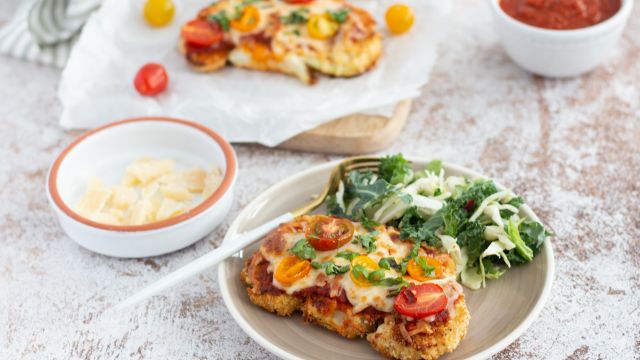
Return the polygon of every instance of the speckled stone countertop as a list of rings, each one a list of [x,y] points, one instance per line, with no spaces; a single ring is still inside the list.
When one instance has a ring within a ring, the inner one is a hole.
[[[545,80],[528,75],[510,62],[496,40],[489,12],[483,1],[457,0],[455,16],[430,82],[414,105],[407,125],[399,140],[387,151],[441,158],[471,167],[492,176],[521,194],[557,236],[553,240],[557,266],[552,294],[541,315],[526,333],[495,358],[640,359],[640,117],[640,5],[636,10],[615,55],[604,66],[583,77],[565,81]],[[87,252],[64,235],[47,203],[44,184],[47,168],[58,152],[78,134],[63,132],[57,125],[61,107],[55,96],[60,71],[0,57],[0,233],[0,359],[261,359],[273,357],[242,332],[228,313],[218,291],[216,270],[208,271],[178,289],[155,299],[125,322],[101,327],[96,319],[109,304],[219,245],[232,218],[260,192],[295,172],[336,157],[269,149],[251,145],[236,146],[240,164],[236,203],[224,224],[202,242],[171,255],[141,260],[120,260]],[[16,4],[0,1],[0,21],[6,21]]]

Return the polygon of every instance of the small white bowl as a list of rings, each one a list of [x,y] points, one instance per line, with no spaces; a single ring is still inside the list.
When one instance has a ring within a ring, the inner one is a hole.
[[[69,237],[85,248],[104,255],[132,258],[160,255],[180,249],[192,244],[211,232],[226,216],[232,204],[237,170],[236,156],[230,144],[215,132],[201,125],[183,120],[159,117],[129,119],[112,123],[85,133],[69,145],[52,164],[47,179],[48,197],[62,227]],[[83,194],[89,177],[96,176],[108,184],[118,183],[128,164],[141,157],[168,158],[174,159],[181,166],[189,167],[198,166],[205,168],[216,165],[223,169],[224,176],[219,188],[209,197],[188,212],[166,220],[142,225],[128,226],[109,225],[95,222],[76,213],[73,208]]]
[[[598,24],[584,28],[569,30],[558,30],[546,29],[532,26],[518,20],[505,13],[499,4],[500,0],[488,0],[493,13],[499,36],[503,47],[512,60],[524,69],[536,74],[549,77],[570,77],[579,75],[595,68],[610,54],[621,35],[631,12],[634,0],[622,0],[621,8],[610,18]]]

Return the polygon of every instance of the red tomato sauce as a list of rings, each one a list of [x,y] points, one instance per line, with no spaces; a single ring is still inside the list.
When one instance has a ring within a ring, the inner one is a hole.
[[[543,28],[562,30],[575,29],[588,27],[604,21],[613,16],[621,8],[621,0],[500,0],[500,6],[508,15],[518,20],[530,25]]]

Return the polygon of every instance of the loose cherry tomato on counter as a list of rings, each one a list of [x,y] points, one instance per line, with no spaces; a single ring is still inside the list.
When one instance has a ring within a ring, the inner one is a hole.
[[[198,47],[207,47],[215,44],[221,41],[224,35],[223,31],[217,23],[211,23],[201,19],[194,19],[184,25],[181,30],[181,35],[188,44]]]
[[[145,20],[151,25],[157,27],[161,27],[166,25],[170,23],[174,15],[175,9],[174,4],[172,0],[147,0],[144,6],[143,12]]]
[[[309,273],[311,269],[311,265],[309,261],[300,258],[296,256],[290,256],[283,259],[278,265],[274,273],[274,278],[280,283],[284,285],[290,285],[295,282],[305,277]]]
[[[433,283],[423,283],[425,284],[413,285],[404,289],[399,293],[394,302],[394,307],[400,314],[414,318],[423,318],[430,315],[436,314],[444,310],[447,306],[448,300],[441,286]]]
[[[364,278],[359,274],[354,273],[353,268],[357,266],[361,266],[371,272],[379,269],[378,264],[372,259],[365,255],[361,255],[354,258],[351,262],[351,270],[349,273],[351,280],[358,286],[363,287],[367,287],[372,286],[368,279]]]
[[[412,26],[414,22],[414,15],[412,10],[409,6],[402,4],[395,4],[387,9],[385,16],[386,23],[389,30],[394,34],[402,34],[408,31]]]
[[[414,279],[418,281],[425,281],[440,278],[442,275],[443,266],[441,262],[437,259],[432,257],[426,256],[421,256],[410,260],[407,265],[407,271],[410,276]],[[421,264],[421,263],[426,265],[431,270],[430,273],[425,273],[425,270]]]
[[[323,40],[327,39],[335,35],[339,28],[339,24],[334,20],[331,17],[327,12],[322,14],[312,14],[309,19],[307,23],[307,28],[311,37],[316,39]]]
[[[134,81],[134,86],[139,93],[144,96],[153,96],[165,90],[168,84],[169,80],[166,70],[162,65],[154,63],[150,63],[143,66],[136,75]]]
[[[260,19],[260,12],[258,8],[254,6],[250,5],[244,8],[240,17],[231,21],[230,23],[231,27],[239,31],[244,32],[248,32],[253,30],[259,25]]]
[[[312,218],[310,223],[305,232],[306,237],[309,243],[317,250],[324,251],[336,249],[348,243],[352,239],[354,232],[354,225],[350,220],[321,215],[317,215]]]

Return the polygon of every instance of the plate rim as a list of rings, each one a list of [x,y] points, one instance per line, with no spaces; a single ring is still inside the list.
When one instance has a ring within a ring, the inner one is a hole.
[[[470,360],[477,360],[489,358],[507,347],[524,333],[539,316],[547,301],[552,287],[555,271],[555,261],[551,242],[548,237],[544,242],[543,253],[547,262],[547,270],[542,291],[539,298],[533,308],[521,323],[513,330],[501,339],[483,351],[468,358]],[[277,356],[284,359],[299,360],[305,360],[290,353],[284,349],[271,343],[254,329],[250,325],[239,312],[236,307],[227,285],[225,268],[227,259],[217,266],[219,288],[226,306],[233,318],[245,333],[265,349]],[[256,203],[260,203],[278,188],[293,182],[309,173],[334,168],[343,158],[329,162],[312,166],[275,183],[257,196],[235,217],[223,239],[222,244],[229,241],[231,237],[238,234],[238,229],[241,219],[247,216]],[[443,161],[442,167],[460,172],[472,179],[484,178],[493,180],[498,188],[506,188],[496,180],[466,167]],[[539,218],[528,205],[524,204],[522,208],[527,215],[534,220],[540,222]],[[424,157],[414,156],[405,156],[406,159],[414,163],[422,163],[431,161]]]

